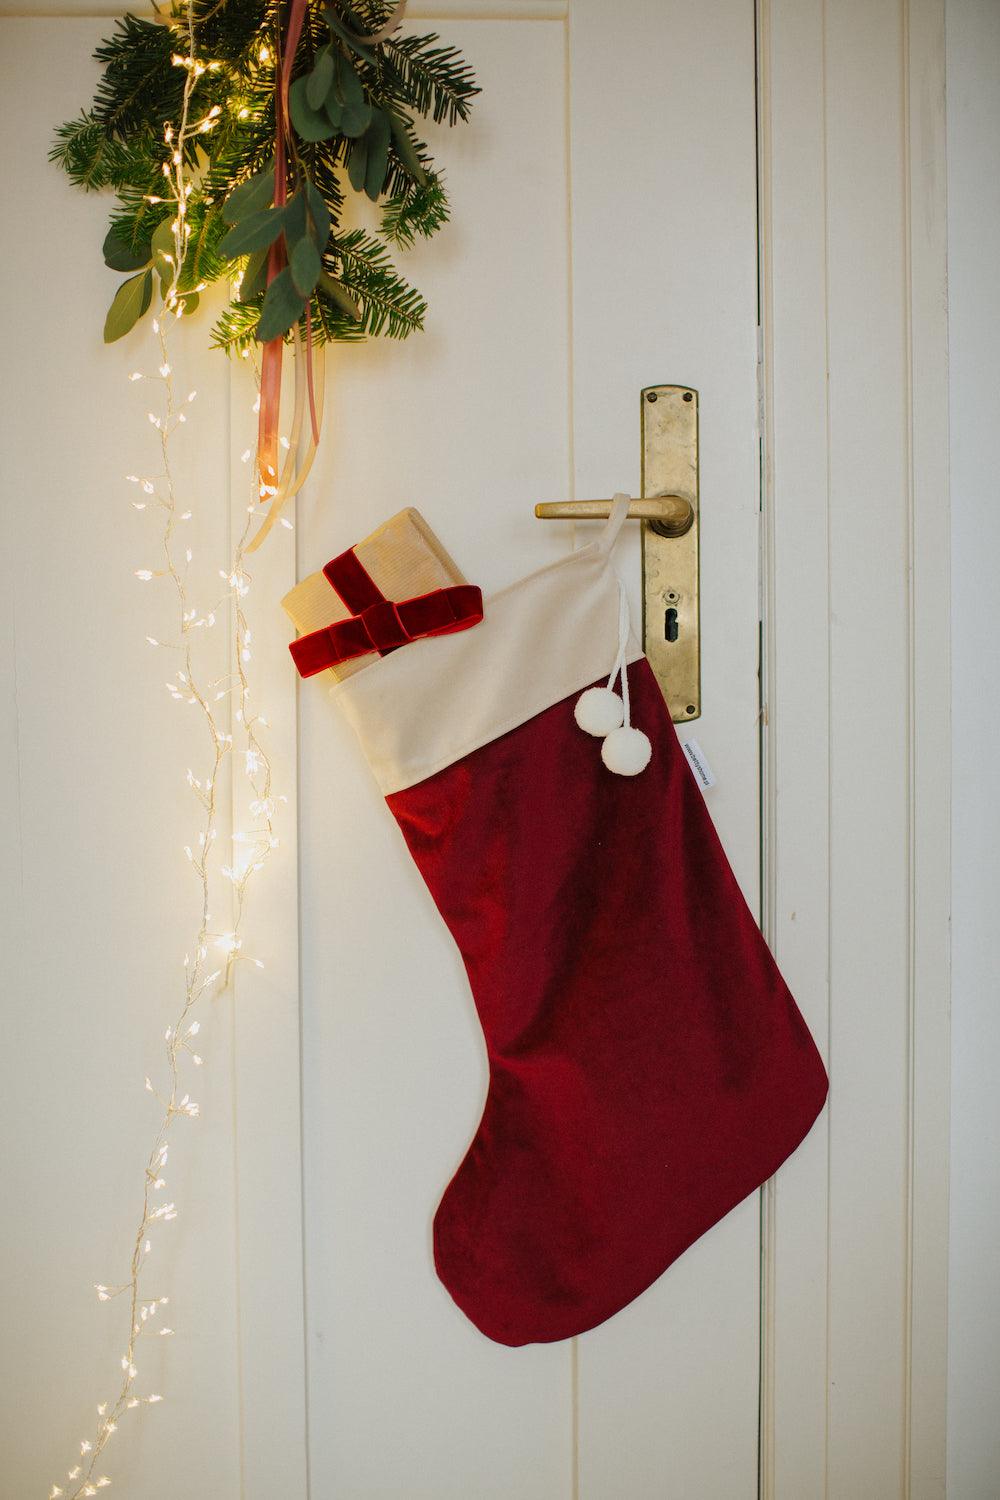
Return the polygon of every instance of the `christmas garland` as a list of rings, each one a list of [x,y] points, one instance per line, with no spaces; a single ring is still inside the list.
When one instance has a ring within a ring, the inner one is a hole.
[[[469,64],[435,35],[366,37],[384,25],[392,7],[376,3],[309,5],[288,70],[291,149],[286,163],[287,203],[275,206],[274,181],[279,76],[289,8],[272,0],[195,0],[192,9],[202,59],[187,56],[188,7],[174,4],[167,16],[149,21],[127,14],[94,54],[105,70],[92,107],[61,127],[51,154],[75,184],[90,190],[112,188],[118,197],[103,250],[107,266],[130,275],[114,295],[104,331],[107,342],[124,335],[151,305],[154,273],[169,280],[173,212],[161,195],[173,143],[164,139],[180,110],[186,70],[196,69],[204,119],[200,130],[183,147],[193,186],[186,207],[189,240],[176,283],[180,304],[190,313],[203,287],[235,276],[237,291],[212,331],[215,344],[231,350],[284,335],[309,312],[316,343],[384,334],[399,339],[422,327],[427,305],[391,264],[389,246],[409,247],[418,236],[432,236],[449,217],[445,186],[414,126],[416,115],[454,124],[467,120],[477,88]],[[383,204],[378,234],[341,228],[348,186]],[[281,240],[289,271],[266,284],[267,252]]]
[[[109,307],[103,337],[111,343],[132,329],[153,303],[154,275],[177,317],[194,310],[205,287],[224,278],[232,283],[231,301],[212,331],[215,344],[247,353],[255,342],[263,345],[257,460],[261,499],[274,502],[251,548],[262,540],[282,505],[302,485],[319,441],[321,413],[313,372],[313,346],[379,334],[402,338],[422,327],[427,305],[395,269],[388,250],[433,234],[449,218],[445,187],[415,129],[416,115],[454,124],[467,119],[477,89],[471,69],[455,48],[441,45],[437,35],[397,36],[403,5],[284,0],[172,0],[170,12],[151,21],[127,15],[94,54],[105,70],[91,109],[61,127],[50,156],[86,189],[113,188],[118,200],[103,247],[106,265],[126,274]],[[290,335],[305,361],[296,365],[296,435],[306,387],[312,439],[306,458],[279,471],[279,409],[283,344]],[[343,226],[350,189],[383,204],[378,233]],[[180,138],[173,131],[188,80],[197,85],[201,120]],[[168,196],[179,167],[189,174],[183,199]],[[198,56],[187,40],[198,34]]]

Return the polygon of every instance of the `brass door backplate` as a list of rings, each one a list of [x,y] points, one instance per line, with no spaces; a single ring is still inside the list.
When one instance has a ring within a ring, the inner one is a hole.
[[[641,392],[642,497],[678,496],[690,502],[691,518],[683,532],[658,521],[642,520],[643,594],[643,632],[645,653],[659,682],[674,722],[689,722],[701,714],[699,611],[699,503],[698,392],[682,386],[659,385],[646,388]]]

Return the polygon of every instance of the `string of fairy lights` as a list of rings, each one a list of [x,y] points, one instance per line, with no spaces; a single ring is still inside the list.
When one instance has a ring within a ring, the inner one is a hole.
[[[244,562],[260,494],[254,470],[246,521],[227,568],[219,570],[225,584],[211,608],[200,608],[192,597],[189,571],[193,553],[180,539],[193,513],[182,507],[171,459],[171,444],[197,392],[179,396],[169,348],[171,327],[185,312],[185,296],[177,286],[189,235],[185,209],[192,189],[185,149],[193,137],[211,131],[221,111],[217,105],[198,119],[192,101],[200,77],[217,65],[197,59],[191,0],[185,15],[186,54],[175,54],[174,63],[186,72],[179,121],[165,130],[164,192],[157,200],[172,205],[174,250],[161,286],[162,305],[152,323],[158,357],[156,372],[133,371],[130,380],[147,380],[160,388],[159,410],[149,410],[148,419],[158,433],[161,466],[158,474],[126,476],[140,491],[133,508],[159,518],[161,565],[135,570],[140,581],[163,580],[172,589],[177,619],[175,640],[147,636],[150,645],[179,656],[179,665],[166,683],[171,699],[194,707],[209,739],[210,764],[200,777],[189,768],[185,776],[200,811],[197,836],[183,851],[198,882],[198,925],[184,963],[183,1000],[174,1022],[165,1031],[164,1079],[157,1084],[147,1075],[144,1086],[160,1105],[159,1122],[144,1166],[141,1206],[124,1281],[95,1287],[100,1302],[125,1302],[127,1323],[115,1394],[96,1405],[96,1428],[79,1441],[79,1455],[62,1484],[52,1484],[48,1500],[94,1496],[113,1483],[103,1468],[103,1454],[125,1414],[164,1400],[160,1392],[140,1392],[143,1340],[173,1335],[166,1320],[169,1297],[148,1292],[147,1268],[158,1232],[178,1215],[167,1195],[166,1173],[174,1123],[199,1116],[199,1105],[191,1096],[189,1071],[203,1064],[196,1045],[201,1023],[195,1013],[201,1002],[226,990],[239,961],[264,966],[243,951],[243,926],[248,887],[278,843],[274,822],[281,798],[274,794],[270,761],[258,733],[268,721],[252,704],[248,671],[253,649],[244,603],[252,581]],[[233,853],[226,864],[217,854],[224,771],[228,759],[239,765],[249,785],[247,806],[252,826],[233,834]],[[225,677],[212,679],[204,663],[209,654],[203,643],[217,622],[232,624],[232,661]],[[213,931],[210,898],[217,876],[231,885],[231,918],[226,931]]]

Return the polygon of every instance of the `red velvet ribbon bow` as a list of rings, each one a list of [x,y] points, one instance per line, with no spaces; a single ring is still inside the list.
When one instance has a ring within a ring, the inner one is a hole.
[[[483,620],[482,590],[476,585],[456,584],[399,602],[386,599],[351,550],[325,565],[324,574],[347,607],[352,611],[352,616],[291,641],[289,648],[299,674],[305,678],[343,662],[375,652],[382,656],[419,638],[449,634],[469,628]]]

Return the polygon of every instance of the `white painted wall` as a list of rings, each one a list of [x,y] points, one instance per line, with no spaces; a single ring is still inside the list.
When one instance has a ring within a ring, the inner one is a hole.
[[[951,1191],[948,1446],[948,1500],[991,1500],[1000,1490],[1000,1287],[996,1268],[1000,1223],[1000,1097],[994,1070],[1000,1053],[1000,797],[996,769],[1000,730],[1000,419],[1000,271],[1000,7],[995,0],[947,0],[947,31],[951,477],[952,534],[953,944]]]

